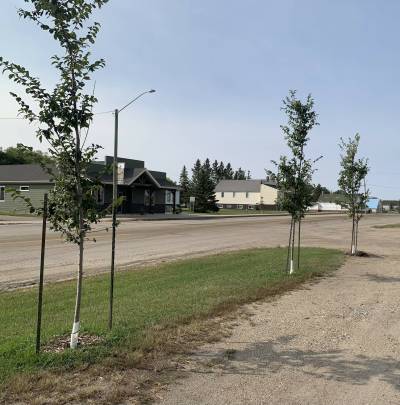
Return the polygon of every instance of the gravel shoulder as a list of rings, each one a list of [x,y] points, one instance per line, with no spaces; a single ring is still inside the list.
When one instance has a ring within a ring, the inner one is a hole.
[[[157,405],[224,404],[334,405],[345,404],[357,405],[400,404],[400,326],[399,314],[400,298],[400,274],[398,242],[399,230],[393,229],[372,230],[365,228],[361,231],[363,249],[377,256],[370,257],[349,258],[344,266],[332,276],[271,301],[249,305],[246,309],[252,314],[248,319],[239,319],[230,336],[215,344],[203,346],[182,364],[184,377],[178,380],[161,393]]]

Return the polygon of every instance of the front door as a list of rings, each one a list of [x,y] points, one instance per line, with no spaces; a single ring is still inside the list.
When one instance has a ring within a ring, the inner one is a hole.
[[[128,197],[127,190],[121,189],[123,190],[118,190],[118,198],[123,197],[123,201],[122,202],[118,207],[118,213],[122,214],[127,213],[128,201]]]
[[[155,195],[154,194],[154,190],[150,189],[145,189],[144,194],[144,208],[145,212],[151,213],[154,205],[154,199]]]

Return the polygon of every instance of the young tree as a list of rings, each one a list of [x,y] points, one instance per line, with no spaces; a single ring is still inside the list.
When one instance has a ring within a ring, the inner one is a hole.
[[[0,64],[10,79],[23,87],[30,100],[37,104],[33,107],[19,95],[11,93],[19,105],[19,113],[30,122],[35,122],[38,126],[36,133],[37,138],[48,143],[50,156],[54,161],[55,169],[47,168],[53,179],[55,185],[49,196],[49,220],[53,229],[62,233],[68,241],[76,243],[79,248],[79,259],[75,308],[70,347],[76,349],[80,328],[80,314],[83,276],[84,241],[91,228],[91,224],[96,222],[102,214],[98,212],[94,196],[100,184],[89,175],[90,165],[100,146],[93,144],[85,146],[88,130],[93,117],[92,109],[97,100],[94,95],[85,93],[86,84],[91,80],[91,74],[105,65],[103,59],[91,61],[89,48],[95,41],[100,25],[96,21],[91,25],[89,20],[94,10],[102,7],[109,0],[24,0],[31,7],[17,10],[20,16],[33,22],[41,29],[48,32],[58,43],[62,50],[61,54],[52,56],[51,63],[59,73],[58,82],[52,90],[46,90],[39,79],[31,74],[27,69],[19,65],[0,58]]]
[[[181,172],[180,177],[180,185],[182,190],[181,193],[181,199],[185,206],[189,203],[190,191],[190,183],[189,179],[188,172],[185,165],[184,165]]]
[[[357,133],[353,139],[349,138],[347,142],[342,139],[339,145],[341,150],[341,169],[339,175],[338,184],[343,193],[344,199],[342,205],[346,207],[349,215],[352,220],[352,228],[351,255],[356,255],[358,246],[358,224],[363,215],[369,195],[369,191],[362,187],[369,170],[368,164],[368,160],[364,158],[356,159],[358,151],[360,137]]]
[[[310,94],[304,103],[300,100],[296,98],[296,91],[290,91],[289,96],[284,99],[282,110],[286,113],[288,120],[288,124],[281,126],[286,141],[292,153],[292,157],[281,156],[279,162],[272,162],[277,168],[277,174],[267,171],[271,179],[276,181],[279,190],[277,203],[280,209],[290,212],[291,218],[291,222],[289,236],[287,268],[290,262],[290,274],[294,272],[294,255],[296,224],[298,224],[298,251],[297,266],[299,269],[300,261],[301,231],[301,221],[304,216],[306,211],[313,203],[313,188],[312,183],[313,165],[319,158],[313,161],[306,158],[304,149],[309,139],[308,135],[312,128],[317,125],[317,115],[314,109],[314,101]]]

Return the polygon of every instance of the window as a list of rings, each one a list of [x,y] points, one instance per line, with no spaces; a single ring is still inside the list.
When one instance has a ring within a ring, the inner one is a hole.
[[[96,195],[97,203],[99,204],[103,204],[104,202],[104,189],[105,188],[101,187],[97,190]]]
[[[233,192],[232,194],[233,198],[235,198],[235,194],[237,193]]]
[[[249,192],[246,192],[246,198],[250,197],[249,196]]]
[[[0,186],[0,202],[4,202],[5,200],[5,186]]]
[[[166,190],[166,204],[172,204],[173,202],[173,194],[170,190]]]
[[[221,192],[221,198],[224,198],[224,192]]]
[[[243,209],[243,205],[238,205],[237,208],[239,209]]]
[[[20,191],[23,192],[29,192],[30,190],[30,186],[22,186],[21,184],[20,189]]]

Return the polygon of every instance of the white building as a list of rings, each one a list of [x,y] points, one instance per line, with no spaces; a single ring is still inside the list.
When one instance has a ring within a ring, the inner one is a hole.
[[[217,185],[215,191],[218,208],[252,209],[256,209],[260,207],[267,208],[275,208],[278,192],[276,184],[268,180],[222,180]]]
[[[308,209],[311,211],[323,212],[321,211],[337,212],[346,211],[346,209],[344,208],[342,208],[342,206],[338,204],[329,202],[317,202],[317,203]]]

